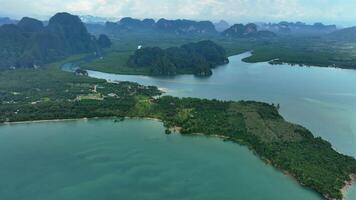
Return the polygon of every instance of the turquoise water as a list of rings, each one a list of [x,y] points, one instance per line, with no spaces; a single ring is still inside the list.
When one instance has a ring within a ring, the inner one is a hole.
[[[356,181],[354,181],[353,180],[352,187],[350,187],[347,191],[345,195],[345,199],[348,200],[352,200],[350,199],[355,200],[356,198],[356,189],[355,184],[356,186]]]
[[[320,136],[331,142],[335,149],[346,154],[356,157],[356,70],[349,70],[332,68],[310,67],[292,67],[288,65],[281,65],[273,66],[266,63],[257,63],[253,64],[241,62],[241,59],[251,54],[246,53],[231,57],[228,65],[219,67],[213,70],[213,76],[206,78],[198,78],[191,75],[186,75],[164,78],[158,78],[143,76],[138,76],[116,75],[97,72],[93,71],[89,71],[89,75],[93,77],[104,78],[110,80],[122,80],[138,82],[145,85],[154,85],[159,87],[168,91],[167,94],[183,97],[188,96],[204,98],[214,98],[228,100],[254,100],[281,104],[281,114],[289,121],[303,125],[312,131],[315,135]]]
[[[245,147],[218,139],[201,136],[185,136],[174,134],[167,136],[161,123],[148,120],[127,120],[121,123],[115,123],[111,119],[101,120],[32,123],[0,126],[0,200],[62,200],[83,199],[87,200],[148,199],[160,200],[173,199],[212,199],[293,200],[307,200],[322,199],[318,194],[302,187],[292,179],[264,163]],[[115,75],[89,71],[90,76],[104,79],[133,81],[148,85],[155,85],[166,90],[168,94],[182,97],[187,96],[233,100],[249,99],[276,103],[280,103],[283,116],[290,121],[301,124],[331,142],[336,150],[356,157],[356,71],[327,68],[278,66],[271,66],[266,63],[248,64],[240,61],[250,54],[242,54],[230,58],[230,64],[215,69],[213,76],[206,78],[199,78],[189,75],[167,78]],[[356,200],[356,184],[345,193],[347,200]]]
[[[120,199],[155,200],[192,200],[196,199],[213,200],[219,199],[284,200],[317,200],[321,197],[313,192],[301,187],[293,180],[270,166],[265,164],[255,156],[245,147],[216,138],[201,136],[183,136],[179,134],[165,135],[163,126],[160,122],[148,120],[127,120],[121,123],[116,123],[109,119],[107,120],[83,120],[64,122],[53,122],[6,125],[0,126],[0,199],[9,200],[116,200]]]

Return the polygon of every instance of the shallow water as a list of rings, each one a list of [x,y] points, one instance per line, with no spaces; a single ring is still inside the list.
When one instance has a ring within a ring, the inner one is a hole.
[[[216,138],[201,136],[183,136],[179,134],[165,135],[162,123],[150,120],[129,120],[119,123],[108,120],[100,120],[32,123],[0,126],[0,199],[13,200],[78,200],[143,199],[161,200],[202,199],[208,200],[225,199],[249,199],[256,200],[265,199],[282,200],[286,199],[305,200],[321,199],[319,195],[298,185],[298,183],[270,166],[265,164],[245,147]]]
[[[184,136],[177,134],[165,135],[161,122],[146,120],[127,120],[121,123],[115,123],[109,120],[102,120],[34,123],[0,126],[0,199],[32,200],[111,199],[233,199],[313,200],[321,198],[318,194],[302,187],[292,179],[264,163],[245,147],[218,139],[201,136]],[[230,58],[230,64],[216,68],[210,78],[199,78],[189,75],[163,78],[117,75],[89,71],[89,76],[111,80],[132,81],[147,85],[155,85],[168,91],[167,94],[183,97],[187,96],[233,100],[255,100],[281,104],[281,114],[288,120],[301,124],[332,143],[336,150],[356,157],[356,71],[328,68],[307,67],[273,66],[266,63],[248,64],[240,60],[250,54],[242,54]],[[356,184],[345,193],[347,200],[356,200]]]
[[[356,198],[356,189],[355,184],[356,186],[356,181],[353,181],[352,186],[353,187],[351,187],[346,191],[345,195],[345,199],[348,200],[355,200]]]
[[[230,62],[228,65],[219,67],[213,70],[213,76],[206,78],[198,78],[191,75],[184,75],[173,77],[162,78],[142,76],[117,75],[91,71],[89,71],[89,75],[93,77],[102,78],[110,80],[132,81],[147,85],[154,85],[168,91],[167,94],[176,96],[185,97],[214,98],[228,100],[254,100],[280,104],[281,108],[280,113],[289,121],[303,125],[312,131],[315,135],[320,136],[331,142],[335,149],[346,154],[356,157],[356,70],[349,70],[332,68],[310,67],[292,67],[288,65],[281,65],[273,66],[267,63],[257,63],[253,64],[241,62],[241,59],[251,54],[245,53],[240,55],[230,57]]]

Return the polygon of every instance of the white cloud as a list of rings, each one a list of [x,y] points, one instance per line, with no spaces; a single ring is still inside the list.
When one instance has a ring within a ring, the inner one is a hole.
[[[41,17],[43,18],[48,17],[57,12],[65,11],[80,15],[87,14],[108,17],[116,17],[129,16],[141,18],[149,17],[156,18],[179,18],[202,19],[227,19],[235,22],[292,20],[290,21],[302,20],[341,21],[350,21],[356,18],[356,14],[353,12],[356,8],[356,2],[353,0],[340,0],[336,1],[332,0],[193,0],[94,0],[38,0],[34,1],[26,0],[0,0],[0,16],[10,16],[19,18],[25,16]]]

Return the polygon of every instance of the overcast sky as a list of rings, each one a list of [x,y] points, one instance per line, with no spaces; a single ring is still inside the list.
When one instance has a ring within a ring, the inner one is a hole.
[[[295,21],[335,23],[346,25],[356,25],[356,0],[0,0],[0,16],[7,16],[18,19],[24,16],[37,17],[35,18],[45,19],[57,12],[64,11],[79,15],[90,15],[119,18],[126,16],[141,18],[151,17],[156,19],[163,17],[171,19],[182,18],[203,20],[206,19],[215,21],[222,19],[232,22],[280,21],[282,20]]]

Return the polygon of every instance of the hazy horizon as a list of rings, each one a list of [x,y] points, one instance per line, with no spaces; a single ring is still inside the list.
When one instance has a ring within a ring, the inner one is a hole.
[[[342,0],[337,2],[330,0],[312,0],[314,1],[301,0],[202,0],[195,2],[190,2],[187,0],[174,0],[170,1],[158,0],[79,0],[75,1],[63,0],[53,0],[51,1],[39,0],[35,2],[23,0],[0,0],[1,5],[0,12],[0,17],[9,17],[15,19],[20,19],[26,16],[45,20],[58,12],[68,12],[77,15],[89,15],[114,19],[119,19],[126,16],[136,18],[152,18],[157,19],[161,18],[174,19],[208,20],[216,22],[223,19],[231,23],[264,22],[271,22],[288,21],[293,22],[300,21],[311,24],[317,22],[321,22],[325,24],[336,24],[340,26],[351,26],[356,25],[356,21],[352,22],[356,19],[356,14],[352,11],[356,9],[356,2],[349,0]]]

